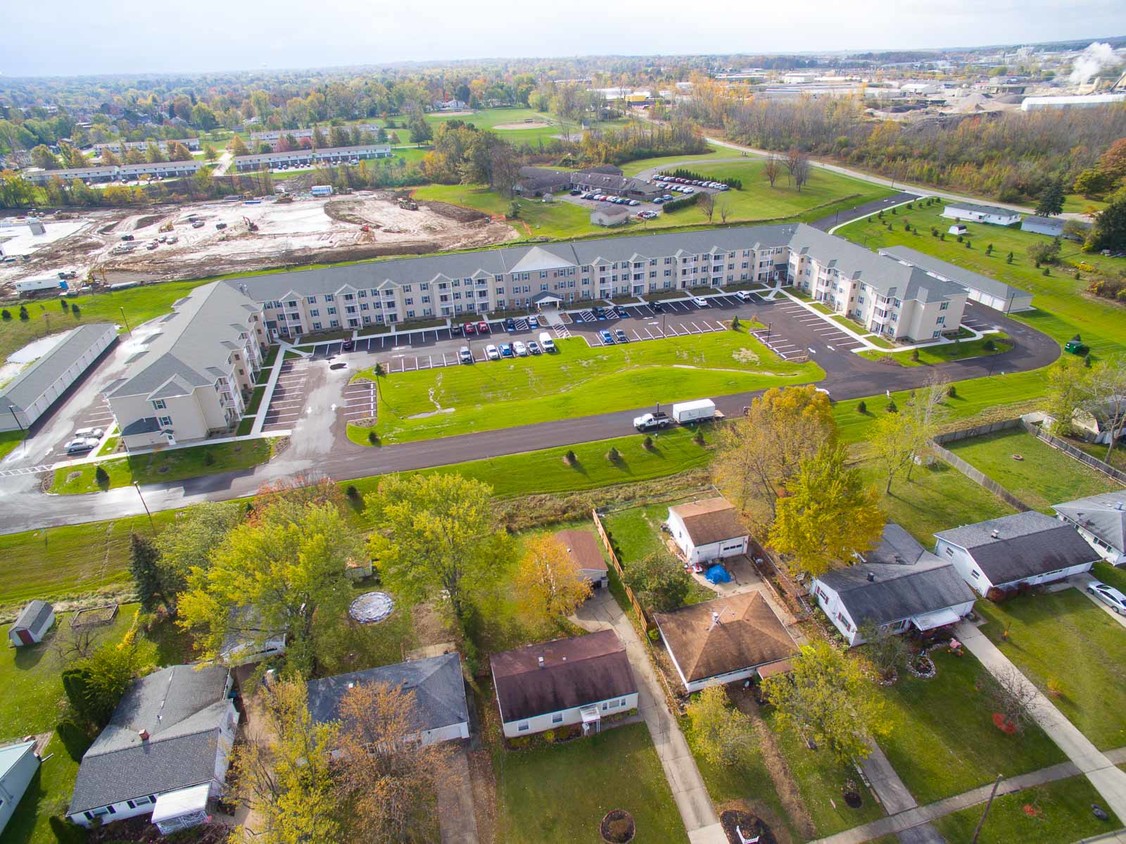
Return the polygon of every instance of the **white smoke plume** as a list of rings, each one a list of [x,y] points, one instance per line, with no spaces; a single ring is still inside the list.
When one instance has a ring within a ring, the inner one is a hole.
[[[1071,83],[1075,85],[1084,84],[1103,71],[1115,68],[1122,63],[1122,59],[1108,43],[1102,42],[1096,42],[1089,45],[1076,60],[1069,78]]]

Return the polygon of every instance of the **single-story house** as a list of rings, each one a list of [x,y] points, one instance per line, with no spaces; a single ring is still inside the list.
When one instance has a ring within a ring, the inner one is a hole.
[[[597,538],[591,530],[560,530],[554,537],[562,543],[580,575],[590,583],[594,589],[600,589],[608,585],[608,568]]]
[[[348,690],[358,685],[385,684],[411,694],[413,701],[413,716],[418,740],[425,745],[469,738],[469,719],[464,679],[459,655],[455,652],[433,657],[384,666],[310,681],[308,685],[308,709],[313,720],[320,723],[340,720],[340,705]]]
[[[521,195],[535,197],[550,193],[568,192],[571,188],[572,182],[572,175],[570,171],[530,166],[524,166],[519,169],[519,178],[517,189]]]
[[[36,644],[41,642],[54,623],[55,619],[55,613],[52,605],[40,600],[33,600],[25,606],[9,629],[9,638],[13,646],[18,647]]]
[[[760,592],[748,592],[688,606],[666,613],[655,613],[655,619],[666,648],[687,691],[693,693],[714,685],[721,685],[788,669],[790,659],[797,651],[797,644]]]
[[[638,707],[638,690],[624,646],[613,629],[536,644],[492,655],[490,662],[504,734],[508,738],[532,734],[566,726],[582,724],[583,733],[598,732],[602,717],[627,712]]]
[[[931,554],[898,524],[887,523],[880,544],[855,564],[828,572],[813,581],[811,590],[818,604],[851,646],[865,642],[858,628],[869,621],[892,633],[901,633],[913,628],[924,633],[955,623],[971,612],[976,596],[950,562]]]
[[[670,507],[667,521],[672,537],[687,561],[693,564],[701,564],[714,560],[746,554],[749,542],[749,534],[737,517],[735,509],[721,496],[700,501]]]
[[[163,834],[207,822],[209,801],[222,793],[238,721],[231,690],[232,680],[225,666],[173,665],[136,680],[126,692],[107,725],[82,758],[67,815],[72,821],[84,827],[150,814]]]
[[[937,540],[935,554],[941,559],[951,561],[962,578],[980,595],[986,596],[990,589],[1011,590],[1026,585],[1036,585],[1053,582],[1089,570],[1099,556],[1072,526],[1043,513],[1029,511],[935,533]]]
[[[1126,565],[1126,490],[1104,493],[1052,506],[1059,519],[1073,526],[1101,557],[1113,565]]]
[[[38,769],[41,760],[35,751],[36,741],[26,741],[0,747],[0,833],[2,833],[7,823],[13,815],[29,784]]]
[[[1021,221],[1021,215],[1017,212],[993,206],[989,206],[966,203],[947,203],[941,216],[949,219],[970,221],[1002,226],[1015,225]]]
[[[629,220],[630,212],[627,207],[616,206],[595,208],[590,214],[590,221],[592,225],[597,225],[607,227],[611,227],[625,224]]]
[[[1088,442],[1107,445],[1113,440],[1126,438],[1126,413],[1122,412],[1126,405],[1126,396],[1115,396],[1107,399],[1101,406],[1084,409],[1076,409],[1072,414],[1071,427],[1076,435]],[[1118,422],[1116,431],[1112,431],[1116,417]]]
[[[648,182],[636,178],[623,176],[619,173],[604,172],[602,167],[574,172],[572,176],[572,183],[575,188],[584,191],[613,195],[641,201],[649,201],[663,194],[664,190]]]
[[[1036,233],[1056,237],[1063,237],[1065,222],[1062,218],[1029,215],[1021,221],[1021,231]]]

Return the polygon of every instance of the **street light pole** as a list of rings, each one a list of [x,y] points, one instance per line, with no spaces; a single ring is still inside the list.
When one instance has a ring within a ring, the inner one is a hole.
[[[138,482],[134,481],[133,485],[137,492],[150,523],[150,529],[155,536],[155,526],[152,515],[143,496]]]
[[[17,425],[21,431],[25,430],[24,427],[20,421],[14,406],[9,405],[9,409],[11,412],[15,421],[17,422]]]
[[[131,334],[131,329],[128,322],[123,306],[120,306],[119,309],[121,313],[127,332]]]

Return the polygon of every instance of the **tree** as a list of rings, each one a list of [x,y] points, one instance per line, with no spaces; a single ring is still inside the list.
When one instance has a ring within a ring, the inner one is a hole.
[[[890,679],[894,677],[898,668],[906,662],[910,649],[904,636],[878,625],[870,619],[859,623],[858,634],[864,645],[863,654],[881,679]]]
[[[421,112],[416,112],[410,118],[407,124],[409,131],[409,139],[411,143],[421,145],[429,141],[433,138],[433,130]]]
[[[215,658],[232,632],[250,636],[257,644],[279,631],[288,632],[286,662],[292,669],[306,675],[312,670],[317,640],[342,621],[351,592],[345,569],[349,561],[361,559],[364,546],[339,504],[328,502],[307,503],[281,495],[257,505],[252,518],[236,526],[211,554],[208,567],[193,567],[188,578],[188,590],[179,598],[179,625],[196,633],[204,658]],[[253,631],[241,630],[248,618],[253,620]]]
[[[1119,138],[1112,143],[1099,159],[1098,169],[1109,179],[1116,180],[1126,177],[1126,138]]]
[[[712,468],[714,483],[743,515],[758,525],[766,525],[773,519],[777,498],[804,461],[814,455],[823,444],[836,442],[836,427],[828,397],[811,386],[770,389],[752,402],[745,416],[721,428],[718,437],[717,455]]]
[[[228,147],[228,148],[232,155],[237,156],[241,156],[251,154],[245,143],[239,135],[234,135]]]
[[[1089,250],[1104,250],[1121,251],[1126,250],[1126,187],[1111,196],[1106,206],[1095,214],[1095,221],[1087,237],[1085,248]]]
[[[908,481],[917,456],[924,452],[937,432],[940,415],[946,395],[946,384],[934,382],[919,393],[913,393],[906,405],[904,412],[891,413],[878,417],[869,440],[871,454],[886,478],[885,493],[890,493],[893,480],[905,471]]]
[[[417,739],[418,732],[415,693],[389,684],[369,683],[355,686],[344,695],[340,708],[341,728],[339,747],[337,789],[350,809],[347,822],[354,833],[350,840],[388,844],[423,839],[414,832],[433,828],[434,824],[430,797],[449,775],[451,752],[446,744],[420,744]]]
[[[1058,262],[1061,249],[1061,244],[1059,238],[1054,238],[1050,241],[1046,242],[1041,241],[1033,243],[1028,247],[1027,252],[1030,259],[1038,266],[1042,264],[1054,264]]]
[[[1073,184],[1073,191],[1087,198],[1096,198],[1101,196],[1111,189],[1113,182],[1107,175],[1097,168],[1090,168],[1080,172]]]
[[[378,561],[379,572],[389,586],[409,599],[422,600],[444,596],[455,621],[467,635],[474,595],[493,586],[507,571],[513,556],[512,544],[504,530],[495,523],[491,486],[454,474],[443,473],[420,477],[389,476],[381,481],[377,494],[367,496],[366,503],[381,528],[370,536],[371,556]]]
[[[682,606],[691,587],[691,581],[678,561],[668,553],[658,551],[628,565],[625,570],[625,580],[643,605],[657,611],[669,611]]]
[[[776,517],[769,534],[770,545],[792,558],[790,568],[817,576],[835,567],[851,564],[853,553],[869,550],[879,537],[885,522],[875,491],[865,486],[859,469],[846,467],[846,450],[836,444],[823,446],[816,456],[803,462],[800,471],[788,486],[789,496],[778,501]]]
[[[218,153],[213,145],[207,143],[203,149],[205,160],[211,162],[217,160],[218,156]]]
[[[167,157],[169,161],[193,161],[193,155],[184,144],[178,141],[172,141],[168,143],[167,152]]]
[[[135,642],[135,634],[131,629],[121,643],[105,642],[85,658],[80,660],[64,671],[62,677],[64,691],[73,710],[80,718],[96,728],[104,727],[132,680],[138,675],[141,665]]]
[[[515,582],[520,601],[527,614],[538,625],[545,626],[568,617],[591,595],[592,587],[579,571],[566,546],[556,536],[544,534],[535,537],[525,542],[525,553],[519,564]]]
[[[189,576],[194,569],[205,571],[210,565],[210,555],[219,546],[242,517],[242,510],[238,504],[226,502],[210,502],[188,508],[177,515],[174,525],[161,533],[156,541],[157,559],[155,564],[160,593],[171,611],[175,613],[176,598],[187,588]]]
[[[767,158],[763,167],[763,172],[768,181],[771,188],[774,188],[781,169],[781,165],[779,159],[775,154],[771,153]]]
[[[808,155],[793,146],[787,154],[785,163],[788,171],[796,186],[799,192],[804,184],[808,181],[811,166]]]
[[[743,760],[754,745],[754,738],[749,718],[740,712],[728,706],[726,693],[722,686],[709,686],[686,706],[694,746],[706,761],[714,765],[729,767]]]
[[[802,646],[789,674],[774,675],[763,682],[763,693],[776,710],[776,721],[782,729],[828,750],[841,765],[850,765],[870,754],[868,738],[887,734],[889,727],[882,702],[874,692],[874,686],[865,676],[858,661],[839,651],[823,640],[816,640],[810,644]]]
[[[1109,433],[1105,462],[1110,462],[1113,451],[1126,425],[1126,357],[1117,357],[1099,363],[1085,370],[1079,385],[1080,407],[1099,421],[1101,429]]]
[[[233,795],[238,802],[251,808],[259,820],[254,840],[268,844],[301,844],[344,840],[336,786],[332,773],[332,752],[339,744],[340,725],[336,722],[316,723],[308,711],[305,683],[297,680],[284,680],[262,688],[261,694],[263,728],[258,732],[261,738],[236,745],[232,766]]]
[[[1065,199],[1065,190],[1061,180],[1056,179],[1042,192],[1036,210],[1037,214],[1043,216],[1055,216],[1062,213]]]
[[[57,158],[46,145],[40,144],[31,149],[30,154],[32,166],[46,170],[59,169],[60,165]]]
[[[1020,732],[1035,719],[1039,702],[1039,692],[1014,665],[1004,665],[997,672],[983,671],[979,679],[979,685],[989,700],[995,712],[1002,716],[1003,722],[1011,731]]]
[[[153,539],[132,531],[131,536],[131,573],[133,577],[142,608],[147,612],[153,611],[158,604],[163,604],[171,613],[172,605],[164,591],[158,564],[160,553]]]

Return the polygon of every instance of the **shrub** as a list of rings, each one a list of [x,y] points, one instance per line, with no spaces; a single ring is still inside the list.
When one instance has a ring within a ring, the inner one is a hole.
[[[215,455],[210,451],[204,452],[204,457],[203,461],[205,466],[213,466],[216,461]]]
[[[621,459],[621,455],[619,451],[616,447],[612,447],[606,454],[606,458],[609,462],[614,463],[618,463]]]
[[[348,498],[353,500],[359,498],[359,493],[357,487],[354,485],[349,485],[346,489],[345,493]]]
[[[963,236],[959,234],[960,235],[957,235],[956,239],[958,243],[962,243],[964,240]]]
[[[10,321],[12,318],[10,311],[4,308],[0,313],[0,317],[5,321]]]
[[[25,305],[21,305],[19,309],[19,318],[21,321],[25,321],[29,320],[29,314]]]
[[[1007,256],[1006,261],[1007,264],[1012,264],[1014,260],[1014,253],[1010,251]]]
[[[937,237],[939,233],[936,227],[932,226],[930,231],[932,236],[933,237]]]
[[[985,253],[988,257],[992,252],[994,247],[992,243],[989,243],[986,248]]]
[[[81,311],[80,307],[76,304],[71,306],[71,312],[73,316],[77,318],[81,315]]]
[[[867,414],[867,410],[866,403],[863,399],[857,404],[857,409],[858,413],[862,414]]]
[[[1048,266],[1044,266],[1042,271],[1042,275],[1045,276],[1050,276],[1050,269]]]
[[[982,346],[982,350],[991,352],[996,350],[996,346],[995,342],[991,339],[986,339]]]
[[[542,734],[542,737],[545,742],[550,744],[555,742],[556,736],[554,730],[549,729]]]
[[[694,443],[700,446],[704,446],[706,442],[702,431],[697,430],[693,438]]]
[[[563,459],[566,464],[570,466],[574,466],[577,462],[577,457],[573,450],[568,450],[565,454]]]
[[[102,465],[97,465],[95,472],[95,481],[100,486],[108,486],[110,479],[108,474]]]
[[[377,445],[379,441],[377,433],[374,429],[368,432],[367,439],[372,446]]]
[[[919,362],[920,358],[920,353],[918,349],[913,349],[911,355],[911,360],[914,362]]]
[[[652,450],[654,445],[652,436],[646,435],[643,440],[643,448],[648,451]]]
[[[69,308],[69,302],[65,299],[60,299],[60,306],[65,313]]]
[[[972,248],[972,242],[968,240],[966,240],[965,242],[964,240],[964,245],[966,249]]]
[[[899,412],[895,401],[892,399],[887,403],[886,407],[886,411],[890,413],[894,413]]]
[[[939,237],[940,240],[944,242],[945,241],[946,233],[944,232],[940,232]]]
[[[733,318],[731,326],[732,330],[737,331],[740,329],[741,325],[739,318],[736,316]]]
[[[947,397],[953,398],[957,397],[957,393],[955,385],[952,384],[948,386],[946,393]]]

